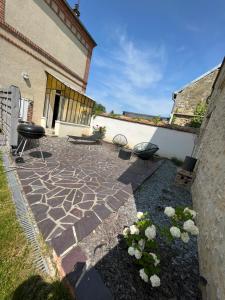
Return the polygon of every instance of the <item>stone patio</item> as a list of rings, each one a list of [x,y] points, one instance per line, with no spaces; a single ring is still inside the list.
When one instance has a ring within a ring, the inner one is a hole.
[[[140,185],[145,180],[158,168],[162,161],[156,159],[149,161],[144,161],[134,158],[128,161],[122,160],[118,158],[118,154],[113,145],[104,143],[101,145],[91,144],[77,144],[74,142],[68,142],[64,138],[48,137],[41,140],[41,145],[44,152],[45,162],[41,161],[40,154],[36,149],[26,150],[24,156],[24,163],[18,164],[18,175],[28,202],[38,226],[45,240],[51,244],[57,255],[62,257],[80,241],[89,234],[105,219],[114,211],[118,210],[129,198],[133,198],[133,193]]]

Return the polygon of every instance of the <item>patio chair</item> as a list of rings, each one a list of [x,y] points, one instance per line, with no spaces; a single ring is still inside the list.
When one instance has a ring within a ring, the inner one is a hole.
[[[139,157],[140,158],[144,160],[148,160],[153,154],[159,150],[159,147],[157,145],[147,142],[142,142],[144,143],[140,143],[134,146],[133,151],[133,153]]]
[[[114,145],[115,145],[117,150],[118,150],[124,147],[128,144],[127,138],[125,136],[121,134],[117,134],[116,137],[115,135],[112,141]]]
[[[77,136],[67,135],[67,141],[69,141],[71,139],[77,142],[81,141],[82,142],[87,142],[100,143],[103,137],[103,134],[100,132],[95,132],[90,136]]]

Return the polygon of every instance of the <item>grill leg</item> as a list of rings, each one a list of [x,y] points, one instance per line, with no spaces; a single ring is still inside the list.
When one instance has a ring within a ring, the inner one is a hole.
[[[18,147],[16,149],[14,153],[16,155],[17,155],[20,147],[25,139],[23,137],[20,142]]]
[[[39,144],[39,148],[43,162],[45,162],[44,156],[41,148]]]
[[[26,138],[21,152],[19,156],[22,157],[23,153],[24,150],[27,142],[27,140]]]

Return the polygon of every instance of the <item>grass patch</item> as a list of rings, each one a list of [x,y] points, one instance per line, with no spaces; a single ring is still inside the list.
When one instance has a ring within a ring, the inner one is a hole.
[[[0,155],[0,299],[25,300],[46,300],[44,299],[67,300],[71,299],[67,291],[61,282],[56,278],[49,278],[37,271],[32,263],[32,247],[28,242],[17,219],[14,206],[11,197],[11,193],[8,187],[7,180],[3,168],[1,154]]]

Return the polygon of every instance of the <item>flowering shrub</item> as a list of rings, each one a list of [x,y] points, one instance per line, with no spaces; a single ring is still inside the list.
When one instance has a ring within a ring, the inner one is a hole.
[[[157,243],[155,239],[156,237],[156,227],[149,218],[147,213],[138,212],[137,215],[138,221],[129,227],[124,228],[123,233],[127,243],[128,247],[128,254],[135,257],[137,263],[141,268],[139,272],[142,279],[146,282],[150,281],[152,286],[155,287],[160,285],[160,279],[157,275],[160,270],[158,266],[160,262],[159,257],[157,253],[155,253],[157,249]]]
[[[127,243],[128,249],[128,254],[136,258],[136,264],[140,266],[139,274],[143,281],[147,283],[150,282],[152,287],[156,287],[160,286],[160,280],[159,276],[160,270],[159,266],[160,260],[158,253],[157,254],[158,244],[156,238],[157,234],[167,238],[170,242],[176,239],[181,239],[184,243],[188,243],[190,239],[190,235],[198,235],[199,233],[198,227],[195,224],[194,220],[196,216],[196,212],[188,208],[181,208],[165,207],[164,214],[169,217],[173,226],[161,228],[154,225],[150,219],[148,213],[138,212],[137,217],[138,221],[129,227],[125,227],[123,231],[123,235]]]
[[[187,208],[189,207],[183,208],[185,209],[179,207],[179,208],[166,207],[164,211],[164,212],[170,219],[172,223],[172,225],[169,230],[166,228],[162,229],[162,233],[166,235],[171,242],[174,238],[181,238],[181,239],[184,243],[188,243],[190,238],[189,234],[194,235],[198,235],[199,233],[198,227],[195,225],[194,220],[196,217],[196,213],[194,210]]]
[[[106,132],[106,127],[104,126],[95,125],[97,126],[93,126],[93,133],[98,133],[102,135],[102,137],[104,137]]]

